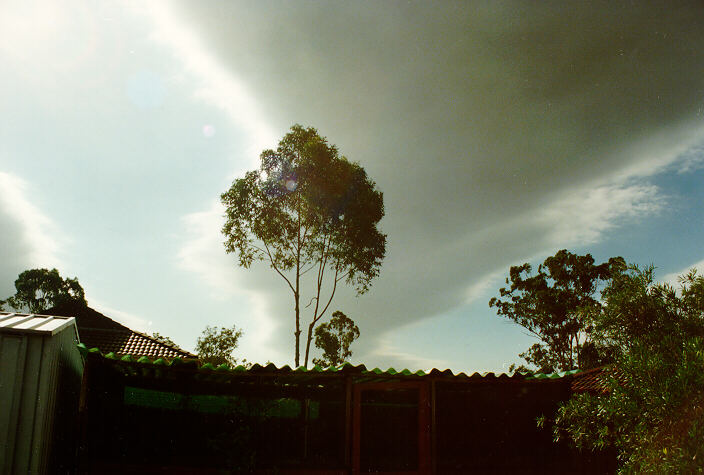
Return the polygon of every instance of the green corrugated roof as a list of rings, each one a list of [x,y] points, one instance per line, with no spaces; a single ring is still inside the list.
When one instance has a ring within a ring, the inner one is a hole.
[[[240,365],[233,368],[225,364],[217,366],[208,363],[199,366],[192,361],[184,360],[177,357],[169,361],[163,358],[152,360],[145,356],[135,359],[129,355],[119,356],[111,352],[106,354],[101,353],[98,348],[88,348],[81,342],[78,346],[83,355],[92,354],[100,355],[109,360],[120,361],[128,363],[138,363],[169,367],[187,365],[204,372],[255,374],[267,373],[286,374],[305,374],[309,376],[340,373],[359,374],[365,376],[371,376],[397,378],[402,377],[408,378],[441,377],[452,379],[475,379],[479,378],[498,379],[524,379],[528,380],[541,379],[555,379],[576,374],[579,370],[545,374],[543,373],[527,374],[515,373],[511,375],[504,373],[497,375],[493,372],[475,373],[468,375],[463,372],[455,374],[449,369],[444,370],[432,369],[429,373],[422,370],[412,371],[408,369],[398,370],[391,368],[384,370],[378,368],[368,369],[364,364],[354,365],[347,363],[326,368],[316,365],[309,369],[302,366],[294,369],[287,365],[278,367],[272,363],[264,366],[257,364],[247,367]]]
[[[580,373],[583,370],[575,369],[561,372],[545,373],[535,373],[526,375],[526,379],[555,379],[564,377],[569,376]]]

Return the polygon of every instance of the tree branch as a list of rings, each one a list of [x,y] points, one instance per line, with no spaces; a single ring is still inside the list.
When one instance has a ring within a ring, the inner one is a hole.
[[[290,281],[278,268],[275,263],[272,255],[267,244],[263,240],[263,243],[266,249],[266,253],[267,253],[269,257],[270,263],[273,269],[285,280],[289,287],[295,296],[296,292],[293,286]]]
[[[327,303],[316,320],[315,321],[319,320],[325,313],[329,306],[335,294],[336,290],[337,283],[339,279],[337,279],[337,275],[338,275],[339,270],[336,266],[336,271],[334,283],[332,291]]]

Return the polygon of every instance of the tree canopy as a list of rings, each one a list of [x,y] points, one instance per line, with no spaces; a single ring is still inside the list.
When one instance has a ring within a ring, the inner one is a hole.
[[[293,297],[295,325],[295,365],[300,365],[301,304],[310,307],[304,365],[308,362],[311,341],[315,327],[326,313],[341,281],[353,287],[359,295],[367,291],[372,281],[379,273],[386,249],[386,236],[379,231],[378,224],[384,215],[383,195],[359,164],[349,161],[315,129],[294,125],[279,143],[277,150],[264,150],[260,156],[260,169],[247,172],[244,177],[235,180],[229,190],[220,196],[226,208],[226,222],[223,228],[226,252],[237,254],[241,266],[248,268],[256,261],[264,261],[284,280]]]
[[[153,332],[152,337],[158,341],[167,345],[178,347],[173,340],[169,337],[165,335],[163,335],[157,332]]]
[[[609,357],[607,348],[592,338],[592,318],[601,312],[602,306],[597,294],[599,289],[615,275],[626,268],[625,261],[620,257],[611,258],[607,262],[596,265],[590,253],[582,256],[561,249],[553,256],[548,257],[538,268],[537,273],[533,274],[531,265],[527,263],[511,267],[506,283],[511,286],[499,289],[499,296],[491,299],[488,306],[497,308],[497,313],[508,318],[523,327],[539,340],[520,356],[543,372],[561,371],[578,368],[585,369],[604,363]]]
[[[233,354],[238,345],[243,332],[235,326],[231,328],[223,327],[218,328],[216,327],[206,326],[200,337],[198,337],[196,345],[196,352],[201,362],[216,365],[227,364],[233,367],[237,364],[237,360]]]
[[[16,293],[7,299],[8,304],[17,310],[27,310],[31,313],[41,313],[55,306],[69,302],[74,302],[87,305],[84,291],[76,278],[62,278],[57,269],[36,268],[24,271],[19,275],[15,282]]]
[[[349,348],[352,342],[359,337],[360,333],[353,320],[348,317],[341,311],[335,311],[329,321],[318,326],[315,331],[315,346],[324,351],[322,357],[313,359],[314,364],[322,366],[336,366],[342,364],[353,354]]]
[[[605,308],[595,323],[593,337],[614,348],[615,363],[608,371],[609,394],[598,396],[578,394],[560,407],[553,427],[555,438],[571,440],[578,448],[595,450],[610,446],[617,448],[621,473],[701,473],[704,469],[704,343],[704,278],[693,271],[681,277],[680,289],[654,283],[652,267],[641,269],[631,266],[627,272],[616,275],[604,291]]]

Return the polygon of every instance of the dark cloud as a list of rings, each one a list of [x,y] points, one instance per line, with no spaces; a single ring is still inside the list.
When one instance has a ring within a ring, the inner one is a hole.
[[[27,258],[31,251],[30,247],[26,241],[24,233],[16,220],[4,210],[0,202],[0,228],[2,231],[2,246],[0,246],[0,300],[3,300],[14,293],[15,289],[13,284],[19,273],[26,268]]]
[[[644,161],[666,155],[698,132],[704,98],[704,9],[700,2],[364,2],[274,2],[185,3],[175,10],[218,59],[253,92],[267,117],[283,132],[294,122],[315,126],[353,160],[360,161],[385,194],[387,214],[382,226],[389,235],[388,259],[371,293],[359,301],[345,294],[338,305],[374,332],[452,309],[466,300],[468,289],[492,273],[558,245],[553,232],[571,212],[540,214],[574,189],[589,195],[588,184],[604,184],[624,170],[647,166]],[[274,315],[287,314],[291,306],[263,280],[255,279],[269,293]],[[624,210],[610,208],[611,215],[595,216],[595,220],[620,219],[635,202],[623,199]],[[277,341],[288,341],[289,328],[282,328]],[[648,156],[631,151],[646,148]]]

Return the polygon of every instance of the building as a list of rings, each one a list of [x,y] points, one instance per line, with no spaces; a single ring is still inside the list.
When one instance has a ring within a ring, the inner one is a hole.
[[[75,318],[77,327],[81,342],[90,348],[96,347],[105,353],[114,353],[118,355],[130,355],[137,358],[144,356],[154,359],[159,358],[165,358],[169,359],[177,357],[183,359],[193,359],[198,357],[176,346],[167,344],[149,335],[135,331],[115,321],[95,310],[79,303],[70,302],[53,308],[46,312],[50,315],[67,315]]]
[[[600,391],[599,371],[545,375],[467,374],[435,369],[429,372],[384,370],[347,364],[334,368],[293,369],[274,365],[230,368],[202,365],[189,353],[133,331],[90,308],[52,310],[77,315],[57,317],[0,313],[0,390],[14,394],[0,400],[0,457],[14,456],[0,473],[24,472],[25,466],[15,462],[30,452],[38,462],[36,473],[72,472],[85,473],[172,473],[349,474],[369,473],[440,474],[479,473],[611,473],[617,462],[613,453],[578,453],[567,445],[553,443],[551,431],[537,428],[536,418],[553,415],[559,404],[577,391]],[[43,356],[50,347],[71,355],[70,371],[38,371],[25,361],[42,361],[49,369],[58,358]],[[43,414],[28,426],[38,442],[27,442],[18,427],[30,414]],[[48,384],[26,385],[40,374],[61,374]],[[52,418],[60,424],[38,424]],[[32,451],[15,448],[32,446]]]

